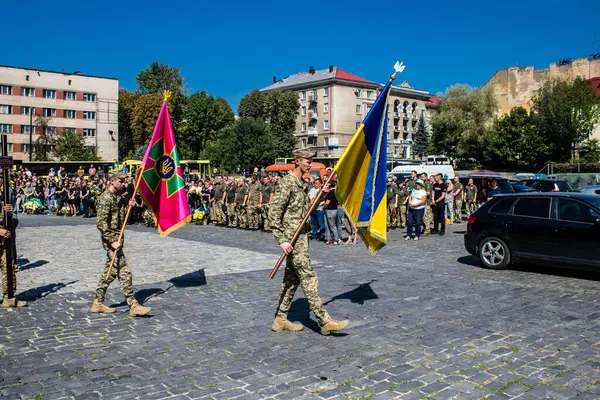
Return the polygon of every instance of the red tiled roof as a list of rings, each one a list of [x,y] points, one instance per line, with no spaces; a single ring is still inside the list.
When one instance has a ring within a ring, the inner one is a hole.
[[[596,91],[597,91],[598,95],[600,95],[600,77],[593,77],[588,80],[593,86]]]
[[[339,68],[336,68],[336,72],[334,78],[343,80],[359,82],[366,83],[370,83],[374,84],[374,82],[361,78],[355,75],[345,71]]]
[[[439,96],[431,96],[427,104],[425,105],[428,107],[435,107],[439,105]]]

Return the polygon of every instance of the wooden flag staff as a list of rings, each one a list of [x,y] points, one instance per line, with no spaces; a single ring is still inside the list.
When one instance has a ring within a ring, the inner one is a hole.
[[[324,187],[329,184],[335,174],[333,170],[324,184],[319,190],[310,207],[290,241],[291,246],[294,246],[302,230],[306,224],[311,215],[317,207],[320,202],[323,192]],[[272,270],[269,276],[270,280],[274,277],[282,263],[285,259],[287,255],[284,250],[275,266]]]

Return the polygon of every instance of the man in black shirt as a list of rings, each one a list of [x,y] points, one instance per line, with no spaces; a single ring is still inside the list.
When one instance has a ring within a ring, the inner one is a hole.
[[[432,187],[432,204],[434,212],[434,231],[438,231],[438,224],[442,224],[439,230],[439,235],[445,235],[445,197],[447,189],[447,186],[443,179],[443,174],[436,174],[436,181]]]

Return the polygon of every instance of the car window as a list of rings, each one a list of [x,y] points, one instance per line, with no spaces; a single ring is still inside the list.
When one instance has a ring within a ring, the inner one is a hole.
[[[500,214],[507,214],[515,200],[514,198],[506,198],[496,202],[492,207],[489,212],[491,213]]]
[[[556,183],[557,184],[561,192],[567,192],[572,191],[572,189],[568,182],[560,181]]]
[[[514,215],[518,215],[522,216],[544,218],[549,218],[550,212],[550,207],[551,199],[547,198],[529,197],[531,198],[520,198],[517,202],[514,208]]]
[[[505,194],[510,193],[514,193],[514,190],[511,184],[508,180],[497,180],[499,186],[502,193]]]
[[[558,211],[557,215],[559,220],[588,223],[596,223],[600,217],[600,214],[587,205],[575,200],[569,199],[558,199]]]

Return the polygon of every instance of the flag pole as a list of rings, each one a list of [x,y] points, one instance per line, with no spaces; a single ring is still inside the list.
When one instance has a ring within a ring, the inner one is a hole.
[[[311,215],[317,207],[321,199],[323,192],[324,187],[329,184],[335,174],[333,170],[324,184],[319,190],[310,207],[307,213],[304,217],[291,240],[290,243],[293,248],[303,228],[306,224]],[[284,251],[282,253],[274,268],[272,270],[269,276],[270,280],[274,277],[282,263],[285,259],[287,255]]]
[[[128,205],[128,207],[125,218],[122,225],[117,242],[120,244],[123,237],[124,233],[130,214],[132,208],[131,201]],[[130,200],[134,198],[138,191],[139,187],[141,181],[142,173],[145,163],[142,163],[137,171],[136,183],[135,184],[134,191]],[[118,251],[123,249],[119,248],[118,250],[113,249],[113,256],[108,270],[106,275],[105,280],[108,280],[112,270]]]

